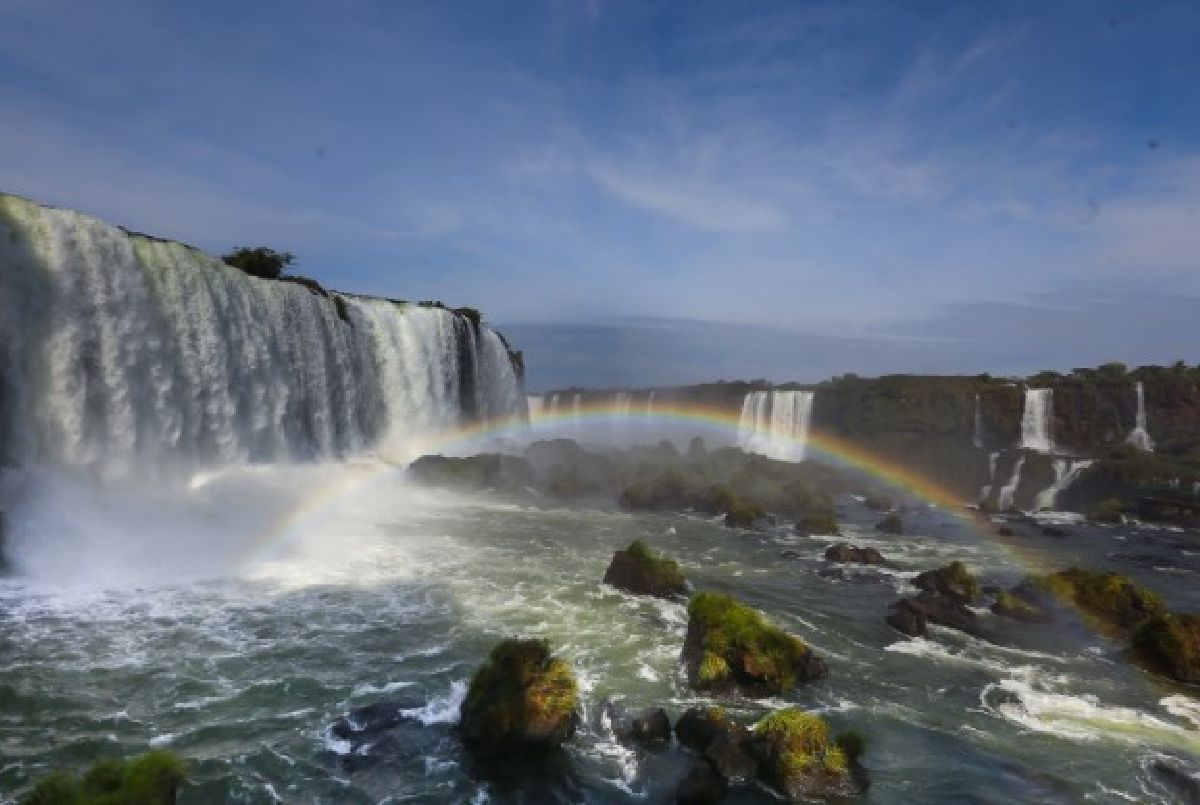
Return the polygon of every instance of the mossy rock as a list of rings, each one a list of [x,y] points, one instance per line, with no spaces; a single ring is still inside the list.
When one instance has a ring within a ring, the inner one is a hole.
[[[946,566],[919,574],[912,582],[915,587],[930,593],[946,597],[960,604],[968,604],[980,594],[979,583],[962,562],[955,561]]]
[[[1000,591],[990,609],[995,615],[1029,623],[1042,623],[1050,620],[1049,613],[1040,607],[1009,591]]]
[[[1072,605],[1109,632],[1128,633],[1151,618],[1167,614],[1166,605],[1157,594],[1132,582],[1129,578],[1114,572],[1097,573],[1074,567],[1059,572],[1030,578],[1028,586],[1062,603]]]
[[[884,494],[875,493],[867,495],[864,501],[864,506],[872,511],[885,512],[890,511],[893,507],[893,501],[888,495]]]
[[[831,515],[813,514],[801,517],[795,526],[795,530],[804,536],[821,535],[840,536],[841,532],[837,522]]]
[[[830,739],[828,724],[819,716],[793,707],[773,712],[754,727],[755,736],[770,742],[769,760],[762,767],[763,780],[788,800],[801,800],[817,797],[854,796],[861,793],[861,788],[850,772],[850,759],[841,745]]]
[[[642,541],[636,540],[624,550],[616,550],[602,581],[617,588],[634,594],[670,598],[685,595],[687,591],[687,582],[676,562],[650,550]]]
[[[1107,498],[1100,501],[1091,508],[1088,513],[1088,519],[1092,522],[1106,524],[1121,524],[1124,520],[1124,505],[1119,498]]]
[[[573,736],[577,721],[576,706],[578,689],[574,675],[567,663],[552,656],[548,643],[542,640],[508,639],[498,644],[472,679],[467,695],[460,709],[460,730],[463,741],[469,750],[486,755],[515,754],[552,750]]]
[[[1200,614],[1166,614],[1153,617],[1138,627],[1133,636],[1132,645],[1134,658],[1149,669],[1181,682],[1200,683]]]
[[[758,612],[725,595],[707,592],[696,594],[689,603],[689,622],[683,653],[690,684],[697,690],[725,693],[737,690],[748,696],[768,696],[780,694],[798,683],[822,678],[828,674],[825,664],[802,640],[766,622]]]
[[[841,543],[826,548],[824,557],[828,562],[862,564],[880,566],[888,566],[889,564],[884,556],[876,549],[869,547],[859,547]]]
[[[178,756],[166,751],[155,750],[130,760],[108,759],[97,761],[80,779],[65,772],[57,772],[40,781],[32,791],[21,800],[22,805],[175,805],[178,789],[186,779],[184,764]]]
[[[887,514],[881,521],[876,524],[875,529],[880,532],[895,535],[901,534],[903,530],[903,522],[901,517],[897,514]]]
[[[737,502],[734,506],[727,511],[724,521],[725,526],[731,528],[742,528],[747,529],[752,528],[759,519],[764,516],[764,511],[759,507],[755,505],[741,502]]]

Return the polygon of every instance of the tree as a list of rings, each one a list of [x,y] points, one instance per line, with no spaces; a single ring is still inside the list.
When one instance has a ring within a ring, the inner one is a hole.
[[[267,279],[277,279],[281,277],[285,268],[295,260],[294,255],[288,252],[278,252],[272,249],[264,247],[237,247],[231,252],[223,256],[222,260],[229,265],[237,268],[250,275]]]

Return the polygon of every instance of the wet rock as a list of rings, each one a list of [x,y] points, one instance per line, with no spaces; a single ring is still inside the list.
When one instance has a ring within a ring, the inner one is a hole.
[[[1015,535],[1014,530],[1008,526],[1003,525],[999,526],[995,529],[995,533],[1000,536],[1007,537],[1011,537]]]
[[[875,529],[880,532],[895,535],[901,534],[903,529],[903,522],[901,518],[898,514],[889,514],[875,525]]]
[[[1029,623],[1043,623],[1051,620],[1049,613],[1044,609],[1022,597],[1014,587],[1014,591],[1001,591],[996,594],[996,599],[990,609],[995,615]]]
[[[887,624],[903,634],[913,637],[925,637],[928,633],[928,622],[922,613],[908,606],[899,606],[893,605],[894,609],[884,618]]]
[[[1150,769],[1159,781],[1184,803],[1200,803],[1200,780],[1197,776],[1171,761],[1159,758],[1152,761],[1150,765]]]
[[[687,583],[677,563],[651,550],[638,539],[624,549],[615,552],[603,578],[604,583],[633,594],[646,595],[669,599],[685,595],[687,591]]]
[[[840,535],[840,529],[835,519],[828,515],[805,515],[795,525],[795,531],[803,536],[820,535],[830,535],[835,536]]]
[[[460,734],[467,748],[482,755],[535,753],[555,748],[573,735],[576,725],[577,686],[573,673],[565,661],[553,657],[547,642],[540,640],[509,639],[498,644],[474,676],[460,711]]]
[[[1046,526],[1041,529],[1041,533],[1045,536],[1061,538],[1070,536],[1070,532],[1062,527],[1056,526]]]
[[[827,725],[820,716],[793,707],[771,713],[755,727],[755,734],[770,742],[770,757],[761,770],[761,779],[788,800],[833,797],[850,797],[860,795],[865,788],[850,771],[850,761],[844,749],[830,739]]]
[[[710,745],[717,735],[733,729],[733,725],[723,709],[714,707],[694,707],[688,709],[675,724],[675,735],[680,744],[701,753]]]
[[[793,560],[803,559],[804,555],[802,552],[791,549],[785,549],[779,553],[781,558]]]
[[[330,734],[337,739],[346,740],[360,740],[407,722],[416,721],[413,717],[406,715],[406,711],[411,711],[422,707],[422,702],[408,698],[378,702],[354,709],[345,716],[337,720],[330,728]]]
[[[956,561],[946,566],[922,573],[911,582],[917,588],[932,594],[945,597],[961,604],[970,603],[979,593],[979,583],[961,562]]]
[[[856,584],[875,584],[887,582],[887,577],[877,572],[866,571],[848,572],[846,568],[838,565],[825,565],[818,570],[818,575],[823,578]]]
[[[1167,613],[1152,618],[1137,628],[1133,635],[1132,644],[1134,656],[1143,665],[1152,670],[1179,681],[1189,683],[1200,683],[1200,614],[1188,614]]]
[[[659,744],[669,742],[672,734],[672,727],[668,716],[662,707],[647,708],[631,719],[629,734],[634,739],[647,744]]]
[[[841,543],[829,547],[825,552],[824,557],[827,561],[842,563],[852,563],[885,566],[889,564],[879,551],[869,547],[863,548]]]
[[[747,750],[746,745],[750,734],[743,729],[739,729],[719,732],[704,750],[704,755],[718,772],[728,780],[745,780],[754,778],[758,772],[759,763]]]
[[[924,593],[916,597],[900,599],[889,606],[897,613],[910,612],[915,618],[908,615],[903,615],[894,619],[890,616],[885,619],[889,624],[906,634],[917,637],[926,633],[921,630],[921,623],[934,623],[959,630],[972,635],[978,635],[977,617],[973,611],[953,600],[943,596]]]
[[[677,786],[675,801],[679,805],[708,805],[722,801],[728,795],[728,782],[708,762],[696,762]]]

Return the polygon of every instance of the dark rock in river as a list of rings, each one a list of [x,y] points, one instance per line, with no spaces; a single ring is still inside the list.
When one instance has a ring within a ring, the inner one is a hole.
[[[979,593],[979,585],[975,578],[961,562],[956,561],[946,566],[919,574],[912,582],[913,586],[929,593],[946,597],[960,604],[969,604]]]
[[[885,566],[889,563],[878,550],[869,547],[863,548],[842,543],[831,546],[825,551],[824,557],[827,561],[842,563],[852,563]]]
[[[893,605],[893,610],[885,618],[885,622],[901,633],[911,637],[925,637],[928,632],[928,621],[920,611],[908,606],[899,606]]]
[[[1015,588],[1011,591],[999,591],[991,608],[991,612],[999,616],[1030,623],[1043,623],[1051,620],[1050,614],[1044,609],[1031,601],[1025,599],[1020,593],[1020,588]]]
[[[758,762],[748,749],[750,734],[745,728],[739,726],[718,733],[704,750],[704,756],[726,780],[743,780],[752,779],[757,775],[759,768]]]
[[[1150,768],[1153,773],[1163,784],[1167,788],[1184,803],[1200,803],[1200,781],[1195,774],[1190,772],[1173,761],[1161,758],[1156,758],[1150,763]]]
[[[565,661],[553,657],[546,641],[510,639],[498,644],[472,679],[467,695],[460,709],[460,733],[467,748],[483,755],[535,753],[555,748],[573,735],[576,725],[577,686],[573,673]]]
[[[903,527],[903,522],[901,518],[898,514],[889,514],[882,520],[876,524],[875,529],[883,533],[898,535],[902,533]]]
[[[1138,627],[1134,633],[1132,643],[1134,657],[1142,664],[1152,670],[1179,681],[1189,683],[1200,683],[1200,614],[1181,614],[1169,613],[1152,618]]]
[[[818,515],[814,514],[802,517],[795,525],[795,531],[803,536],[820,535],[838,536],[841,532],[835,519],[831,516],[822,514]]]
[[[1046,526],[1041,529],[1041,533],[1046,536],[1058,538],[1061,538],[1070,536],[1070,532],[1063,528],[1056,526]]]
[[[735,728],[723,709],[714,707],[694,707],[688,709],[675,724],[675,735],[681,745],[702,753],[718,734]]]
[[[670,599],[687,593],[686,581],[676,562],[652,551],[638,539],[625,549],[616,551],[602,581],[607,584],[630,593]]]
[[[646,708],[630,720],[630,737],[641,742],[649,744],[659,744],[669,742],[672,734],[672,727],[668,716],[662,707]]]
[[[335,738],[354,741],[361,740],[404,723],[416,720],[404,712],[418,709],[423,705],[418,701],[411,699],[401,699],[374,703],[351,710],[347,715],[337,720],[330,728],[330,734]]]
[[[524,458],[508,455],[487,453],[461,458],[430,455],[418,457],[408,468],[408,477],[422,485],[459,491],[479,491],[490,490],[509,493],[521,493],[533,484],[534,475],[531,464]]]
[[[728,794],[728,782],[709,763],[701,761],[693,764],[677,788],[675,800],[678,805],[709,805],[722,801]]]
[[[900,599],[889,606],[894,612],[885,618],[889,625],[911,636],[924,636],[927,623],[934,623],[974,635],[978,635],[977,617],[974,612],[956,601],[947,597],[927,593],[923,593],[916,597]]]

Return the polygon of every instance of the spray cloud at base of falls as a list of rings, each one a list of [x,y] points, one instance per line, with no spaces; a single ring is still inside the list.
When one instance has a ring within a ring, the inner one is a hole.
[[[519,416],[526,406],[521,374],[501,337],[469,317],[447,309],[314,290],[298,283],[252,278],[186,245],[134,235],[75,212],[46,208],[9,195],[0,197],[0,411],[0,456],[20,465],[48,464],[114,475],[179,469],[186,473],[229,465],[343,458],[373,452],[402,459],[440,432],[471,421]]]

